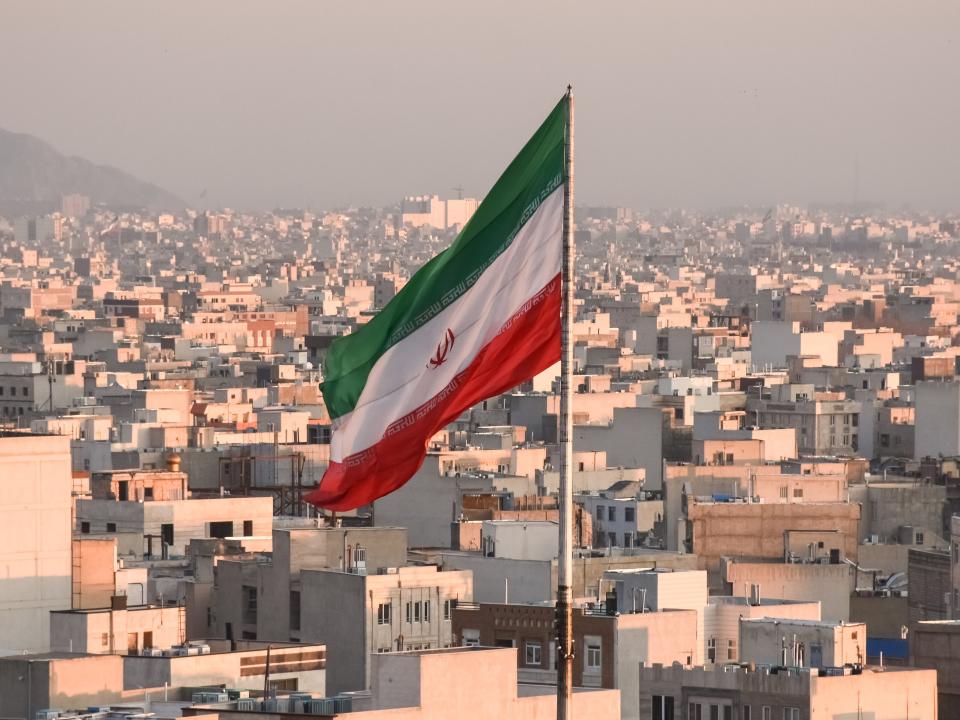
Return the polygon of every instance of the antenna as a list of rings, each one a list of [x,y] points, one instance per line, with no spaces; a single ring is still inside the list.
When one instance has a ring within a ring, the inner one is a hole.
[[[461,185],[455,186],[451,189],[455,190],[458,194],[458,199],[462,200],[463,198],[463,193],[464,189],[462,185],[463,184],[459,184]]]

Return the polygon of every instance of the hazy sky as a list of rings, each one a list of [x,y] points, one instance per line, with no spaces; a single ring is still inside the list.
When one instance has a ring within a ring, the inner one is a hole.
[[[63,151],[122,168],[195,201],[205,187],[208,203],[247,207],[388,204],[407,194],[452,194],[454,185],[481,196],[571,81],[577,98],[577,202],[656,207],[852,200],[859,163],[859,199],[960,209],[960,2],[956,0],[766,0],[541,2],[529,0],[260,1],[3,0],[0,15],[0,127],[35,134]]]

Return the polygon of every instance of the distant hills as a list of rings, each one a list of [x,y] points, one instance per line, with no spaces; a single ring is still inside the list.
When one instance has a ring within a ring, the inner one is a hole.
[[[158,186],[138,179],[113,167],[95,164],[83,158],[64,155],[45,142],[33,136],[0,129],[0,215],[10,218],[25,214],[40,214],[59,209],[62,194],[78,193],[89,196],[93,204],[104,204],[110,207],[172,209],[182,208],[184,204],[180,198]]]

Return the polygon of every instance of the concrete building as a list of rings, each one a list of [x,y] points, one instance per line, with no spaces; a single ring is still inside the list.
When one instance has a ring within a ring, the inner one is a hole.
[[[550,521],[502,520],[484,520],[481,526],[481,551],[484,556],[506,558],[521,560],[551,560],[557,558],[559,543],[559,526],[557,522]]]
[[[908,564],[907,575],[909,582],[908,604],[910,621],[914,623],[925,620],[942,620],[951,619],[951,606],[952,596],[951,577],[952,561],[950,552],[943,550],[916,548],[910,548],[908,552]]]
[[[574,610],[573,629],[575,647],[580,648],[574,660],[573,686],[615,688],[621,691],[621,718],[637,717],[636,667],[638,663],[691,664],[701,643],[698,633],[698,613],[693,610],[673,610],[657,612],[631,611],[619,604],[616,610],[609,606],[601,609],[578,608]],[[465,646],[510,647],[517,649],[518,681],[541,684],[556,684],[556,647],[554,631],[555,607],[547,604],[532,605],[485,603],[458,603],[453,610],[454,643]]]
[[[915,422],[915,459],[921,459],[928,457],[947,457],[960,455],[960,382],[956,379],[944,380],[919,381],[915,386],[916,399]]]
[[[382,574],[366,575],[343,571],[302,569],[300,580],[300,630],[303,641],[323,643],[336,661],[328,667],[327,683],[332,692],[364,689],[370,686],[370,655],[398,651],[443,648],[453,645],[452,610],[458,600],[473,601],[473,574],[468,571],[441,571],[435,566],[408,566],[386,569]],[[250,591],[244,587],[245,597]]]
[[[185,609],[181,606],[160,606],[144,605],[127,607],[123,597],[115,599],[114,606],[98,609],[55,611],[51,613],[50,630],[50,648],[55,651],[91,654],[123,654],[136,655],[145,650],[164,650],[185,642]]]
[[[123,712],[115,720],[131,714],[144,714],[165,717],[179,716],[181,707],[189,706],[195,690],[203,688],[229,688],[234,692],[262,692],[269,677],[269,686],[274,691],[294,691],[304,689],[324,695],[325,691],[326,652],[324,646],[271,643],[268,669],[267,644],[246,642],[233,649],[227,641],[213,641],[137,655],[106,655],[59,652],[0,658],[0,715],[6,718],[35,719],[39,713],[111,707]],[[63,716],[74,717],[75,712],[63,712]]]
[[[78,499],[76,513],[77,531],[81,533],[135,533],[143,537],[143,554],[154,557],[183,557],[190,540],[196,538],[269,537],[272,529],[274,499],[268,496],[197,498],[177,500],[144,500]]]
[[[855,573],[853,567],[845,563],[837,564],[738,560],[729,558],[724,561],[723,574],[727,594],[749,597],[753,587],[759,587],[763,597],[804,602],[819,601],[821,608],[821,616],[824,620],[845,622],[850,620],[851,594],[854,588]]]
[[[960,516],[952,515],[950,523],[951,570],[952,619],[960,620]]]
[[[747,411],[755,417],[758,425],[763,428],[795,428],[797,433],[797,450],[800,454],[817,456],[856,455],[859,445],[859,423],[862,407],[859,401],[847,399],[843,393],[818,390],[812,385],[785,384],[774,387],[759,399],[752,397],[748,400]]]
[[[639,668],[640,718],[750,718],[754,720],[798,720],[802,718],[872,718],[876,720],[902,720],[907,717],[935,720],[937,716],[935,671],[903,668],[839,668],[812,672],[806,668],[789,667],[776,670],[765,668],[718,667],[714,669],[653,666]]]
[[[744,620],[777,619],[785,622],[802,621],[819,621],[821,617],[821,605],[819,600],[796,600],[762,597],[758,588],[752,597],[719,595],[710,596],[704,610],[704,637],[705,651],[702,664],[709,665],[752,661],[751,657],[744,653],[740,624]]]
[[[531,603],[552,602],[555,597],[557,578],[557,560],[546,561],[483,557],[480,553],[443,551],[423,554],[424,560],[436,562],[446,569],[469,569],[474,575],[474,599],[479,602],[510,602]],[[670,568],[680,570],[697,570],[699,562],[695,555],[635,548],[601,556],[586,552],[576,554],[573,565],[573,593],[575,598],[600,601],[608,586],[602,581],[606,572],[617,568],[634,569]]]
[[[550,720],[556,717],[556,691],[551,686],[518,684],[514,649],[507,648],[462,648],[382,654],[372,656],[371,687],[369,694],[349,696],[352,709],[345,717],[361,720],[447,720],[452,717],[467,717],[477,720]],[[573,694],[571,710],[574,717],[587,717],[598,720],[614,720],[620,717],[620,695],[617,690],[577,688]],[[235,702],[196,705],[183,711],[185,716],[208,716],[224,709],[223,715],[236,716],[239,704]],[[290,715],[273,711],[247,711],[242,716],[259,720],[281,720]]]
[[[631,497],[617,497],[613,492],[602,492],[597,494],[578,493],[574,498],[575,503],[583,507],[587,514],[591,516],[594,534],[593,543],[594,547],[621,547],[628,548],[642,545],[647,536],[663,518],[663,505],[662,500]]]
[[[329,569],[358,575],[379,573],[383,568],[395,568],[407,563],[406,529],[379,527],[346,527],[330,528],[302,527],[274,529],[270,557],[258,552],[247,552],[240,546],[229,547],[221,542],[193,541],[190,554],[193,574],[183,582],[190,638],[218,637],[232,639],[259,639],[265,641],[304,641],[301,608],[308,607],[302,593],[302,573],[307,570]]]
[[[920,668],[928,668],[936,671],[939,709],[939,717],[944,718],[960,717],[960,620],[948,621],[921,621],[910,626],[909,637],[910,665]]]
[[[839,667],[864,664],[866,659],[867,627],[862,623],[842,623],[828,621],[764,618],[740,618],[740,661],[772,666],[780,665],[812,668]]]
[[[801,503],[773,504],[749,502],[721,502],[695,500],[688,501],[687,514],[688,519],[687,550],[697,555],[705,565],[706,569],[715,575],[719,572],[722,557],[779,559],[787,560],[791,551],[789,544],[792,532],[796,538],[801,531],[824,535],[816,539],[818,557],[824,554],[828,562],[839,563],[845,558],[856,559],[858,547],[860,506],[852,503]],[[819,551],[828,550],[827,543],[831,544],[835,552],[833,556]],[[805,538],[804,547],[813,539]]]
[[[706,646],[704,627],[704,617],[707,604],[707,572],[699,570],[674,570],[662,568],[650,570],[611,570],[604,573],[602,587],[612,587],[617,599],[618,610],[622,606],[626,612],[638,606],[641,612],[647,609],[654,611],[669,610],[692,610],[696,612],[698,642],[692,653],[692,663],[702,665]],[[639,606],[635,604],[639,598]]]
[[[0,651],[9,654],[27,651],[43,651],[49,648],[49,612],[71,608],[71,513],[73,484],[70,463],[70,439],[66,437],[0,431],[0,574]]]

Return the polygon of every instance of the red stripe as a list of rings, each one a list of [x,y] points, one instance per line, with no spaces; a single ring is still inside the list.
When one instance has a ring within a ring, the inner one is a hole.
[[[318,488],[305,499],[316,506],[332,510],[349,510],[368,504],[403,486],[424,463],[428,441],[435,433],[454,420],[465,410],[478,402],[514,387],[557,362],[560,357],[559,319],[561,299],[559,275],[534,296],[534,300],[508,320],[499,334],[478,352],[474,360],[444,391],[410,415],[415,421],[394,423],[391,427],[397,429],[363,452],[329,465]]]

